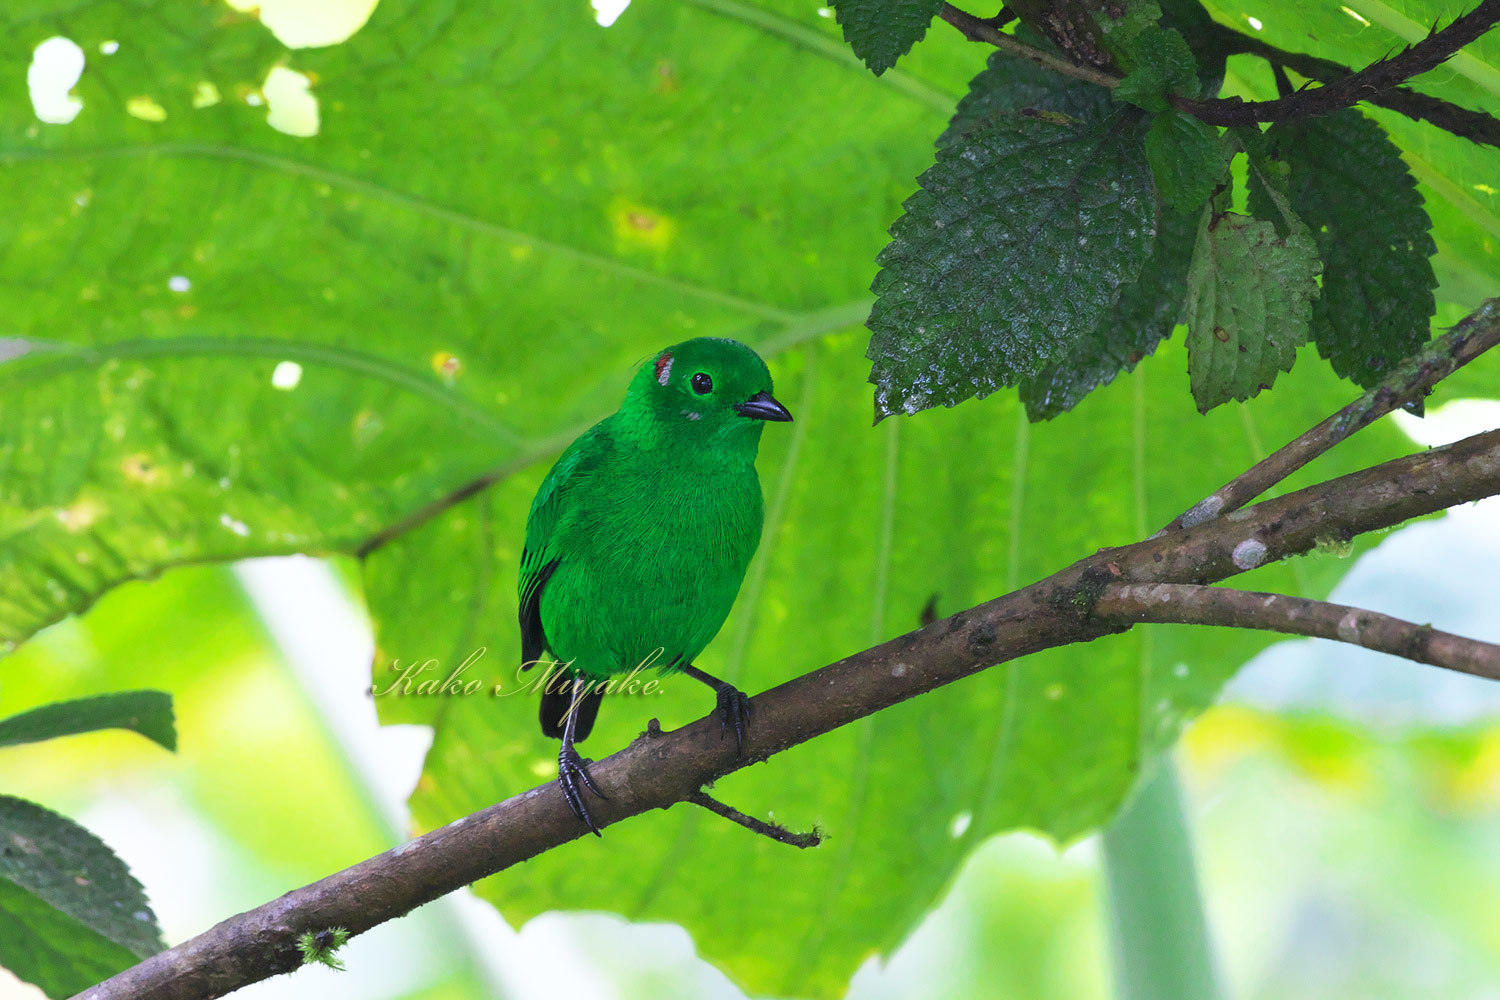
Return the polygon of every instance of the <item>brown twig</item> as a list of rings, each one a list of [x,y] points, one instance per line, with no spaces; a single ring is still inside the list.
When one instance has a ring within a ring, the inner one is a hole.
[[[1335,640],[1488,679],[1500,679],[1500,646],[1467,638],[1375,612],[1337,604],[1282,595],[1189,584],[1158,583],[1106,586],[1094,608],[1097,615],[1125,622],[1195,624],[1247,628]]]
[[[1330,113],[1363,101],[1380,104],[1419,120],[1425,120],[1467,139],[1500,146],[1500,119],[1398,87],[1404,81],[1433,69],[1500,21],[1500,0],[1485,0],[1474,10],[1398,54],[1355,72],[1330,61],[1301,56],[1248,40],[1240,43],[1237,51],[1256,52],[1325,84],[1269,101],[1245,101],[1239,97],[1202,99],[1168,95],[1171,105],[1215,126],[1243,126],[1258,123],[1297,120]],[[1027,46],[983,20],[945,3],[939,16],[971,40],[988,43],[1012,55],[1028,59],[1075,78],[1111,88],[1119,86],[1120,76]],[[1224,31],[1239,38],[1239,32]]]
[[[704,808],[753,832],[784,844],[802,849],[818,847],[823,838],[820,830],[816,827],[809,833],[798,833],[780,825],[755,818],[710,796],[701,789],[688,797],[686,801]]]
[[[1308,551],[1326,536],[1344,537],[1388,527],[1465,502],[1500,493],[1500,431],[1493,431],[1273,499],[1226,518],[1091,556],[1041,581],[793,679],[753,698],[755,724],[747,731],[743,757],[720,736],[720,722],[711,715],[673,732],[642,737],[590,768],[605,797],[590,805],[599,827],[686,800],[723,776],[871,714],[1018,656],[1123,630],[1129,624],[1093,613],[1097,601],[1110,583],[1215,582],[1267,562]],[[356,935],[480,878],[484,878],[587,833],[551,781],[237,916],[80,994],[84,1000],[206,1000],[299,966],[296,940],[302,933],[340,925]]]
[[[1401,405],[1422,400],[1440,380],[1500,343],[1500,299],[1490,299],[1449,331],[1397,366],[1383,381],[1356,400],[1251,467],[1169,523],[1163,531],[1176,531],[1237,510],[1345,439]]]

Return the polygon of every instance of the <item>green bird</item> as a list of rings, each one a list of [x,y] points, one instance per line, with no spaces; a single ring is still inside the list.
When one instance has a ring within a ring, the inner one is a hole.
[[[747,345],[728,339],[696,338],[662,350],[636,373],[618,410],[582,434],[561,455],[541,485],[530,508],[519,577],[519,612],[523,667],[550,653],[562,666],[564,682],[544,688],[540,716],[544,735],[560,739],[559,784],[571,809],[596,835],[600,834],[584,803],[582,786],[602,798],[574,744],[588,735],[598,715],[605,679],[648,664],[687,675],[713,688],[723,733],[732,728],[741,753],[750,706],[744,693],[696,668],[692,662],[718,632],[727,617],[760,538],[764,503],[755,464],[764,421],[792,421],[791,413],[772,396],[772,378],[763,360]]]

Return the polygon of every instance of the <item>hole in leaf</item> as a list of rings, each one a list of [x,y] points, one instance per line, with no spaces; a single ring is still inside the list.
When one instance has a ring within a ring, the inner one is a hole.
[[[591,0],[591,5],[595,13],[596,20],[599,25],[606,28],[612,25],[630,4],[630,0]]]
[[[282,361],[275,366],[271,380],[273,387],[285,391],[290,391],[296,388],[300,382],[303,372],[302,366],[298,363],[293,361]]]
[[[83,50],[71,40],[59,35],[45,40],[36,46],[27,74],[27,84],[34,111],[38,119],[47,124],[66,124],[72,122],[83,108],[83,101],[69,93],[81,77],[85,64]]]
[[[323,0],[317,3],[309,3],[305,0],[225,0],[232,9],[258,17],[264,26],[287,48],[307,48],[334,45],[345,41],[364,26],[377,4],[377,0]]]
[[[268,106],[267,122],[272,128],[285,134],[300,137],[310,137],[317,134],[320,126],[318,99],[310,92],[311,81],[308,76],[278,65],[270,70],[262,87],[261,92]]]

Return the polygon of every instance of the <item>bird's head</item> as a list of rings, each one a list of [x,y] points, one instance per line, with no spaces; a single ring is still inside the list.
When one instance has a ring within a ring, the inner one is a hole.
[[[731,339],[695,338],[663,349],[646,362],[633,380],[623,409],[647,417],[658,428],[704,437],[757,443],[765,421],[792,421],[792,416],[772,394],[772,379],[766,364],[752,348]]]

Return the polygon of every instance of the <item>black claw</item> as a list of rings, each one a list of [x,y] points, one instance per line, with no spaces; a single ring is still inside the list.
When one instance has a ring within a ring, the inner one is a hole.
[[[721,739],[732,724],[736,738],[737,752],[742,756],[744,752],[744,736],[752,711],[750,698],[742,692],[727,683],[717,689],[716,700],[716,713],[721,723]]]
[[[566,746],[559,752],[559,784],[568,804],[577,817],[597,836],[603,837],[584,804],[580,783],[599,798],[608,799],[596,786],[587,769],[588,760],[581,757],[573,746]]]

